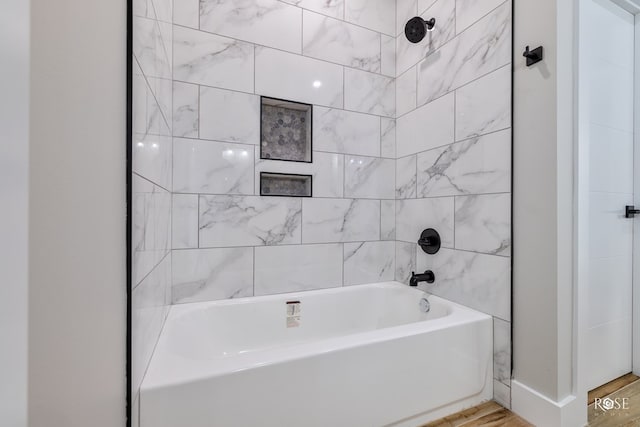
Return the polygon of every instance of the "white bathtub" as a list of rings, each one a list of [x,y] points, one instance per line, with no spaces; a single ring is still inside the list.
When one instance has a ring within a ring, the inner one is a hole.
[[[232,427],[236,426],[299,427],[415,426],[492,398],[492,317],[398,283],[391,282],[315,291],[173,306],[142,384],[140,399],[140,427]],[[296,300],[300,302],[300,320],[288,317]],[[432,309],[427,313],[420,311],[420,300],[427,296]]]

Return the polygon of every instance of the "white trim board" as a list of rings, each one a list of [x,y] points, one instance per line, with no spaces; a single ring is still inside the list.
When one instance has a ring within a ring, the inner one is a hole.
[[[579,426],[587,424],[582,421],[582,413],[586,407],[582,401],[573,395],[566,397],[561,402],[556,402],[539,393],[535,390],[513,379],[511,388],[512,404],[512,411],[536,426],[553,427]]]

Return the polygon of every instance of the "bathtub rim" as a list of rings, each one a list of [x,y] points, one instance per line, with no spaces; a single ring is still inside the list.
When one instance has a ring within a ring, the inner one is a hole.
[[[149,365],[141,383],[140,394],[159,389],[203,381],[252,369],[309,358],[324,354],[356,348],[438,331],[477,322],[493,322],[492,316],[413,287],[394,281],[288,293],[223,300],[187,303],[172,305]],[[425,295],[431,301],[446,305],[451,310],[446,316],[379,329],[274,347],[227,358],[203,360],[190,359],[166,353],[165,346],[172,346],[167,342],[166,329],[168,324],[178,316],[211,307],[258,303],[268,301],[295,299],[321,294],[341,293],[354,288],[373,287],[387,289],[400,287],[406,287],[407,291]],[[183,365],[177,369],[161,369],[170,361],[188,363],[190,367]],[[157,360],[161,353],[165,351],[165,360]]]

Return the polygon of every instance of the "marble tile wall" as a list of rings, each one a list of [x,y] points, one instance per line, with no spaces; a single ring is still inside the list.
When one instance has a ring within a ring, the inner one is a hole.
[[[395,279],[406,283],[412,271],[433,270],[436,276],[435,284],[420,286],[424,290],[487,313],[494,317],[494,397],[503,405],[510,406],[511,344],[511,36],[512,3],[504,0],[475,2],[468,0],[397,0],[396,49],[396,257]],[[410,44],[404,36],[403,29],[407,19],[417,15],[427,19],[436,17],[436,26],[420,44]],[[423,228],[436,228],[442,236],[442,248],[437,255],[427,255],[415,244]]]
[[[396,240],[396,187],[395,0],[182,0],[175,4],[173,27],[173,104],[171,109],[173,139],[172,174],[172,302],[177,303],[243,297],[393,280],[395,275]],[[313,104],[313,164],[260,159],[260,95]],[[260,172],[307,174],[313,176],[313,198],[260,197]]]
[[[173,51],[172,0],[134,0],[133,5],[133,141],[132,214],[132,401],[138,402],[140,385],[171,304],[172,232],[172,217],[173,121]],[[133,426],[137,427],[137,414],[133,413]],[[180,110],[181,117],[189,112]]]
[[[496,398],[508,405],[510,399],[511,181],[511,1],[421,0],[182,0],[174,5],[172,25],[160,18],[148,23],[150,7],[140,7],[141,47],[137,53],[141,86],[136,93],[139,115],[136,129],[141,142],[154,147],[153,155],[141,156],[136,169],[147,182],[140,212],[155,211],[149,230],[162,229],[167,214],[172,225],[167,239],[173,251],[167,256],[160,239],[155,237],[140,262],[141,270],[169,262],[171,289],[165,296],[175,303],[211,300],[395,280],[407,283],[411,271],[434,269],[437,282],[423,289],[494,315],[495,358],[494,374]],[[313,104],[313,164],[260,160],[260,95]],[[313,175],[313,198],[259,197],[259,175],[262,171]],[[405,21],[416,15],[437,18],[436,28],[418,45],[407,43],[403,33]],[[437,227],[443,238],[443,250],[435,256],[426,256],[415,243],[422,228]],[[166,34],[172,34],[173,43],[163,43]],[[157,193],[171,193],[169,202]]]

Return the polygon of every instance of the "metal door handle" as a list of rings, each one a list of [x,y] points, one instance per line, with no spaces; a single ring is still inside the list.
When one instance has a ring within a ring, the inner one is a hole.
[[[636,214],[640,214],[640,209],[635,209],[635,206],[631,205],[627,205],[626,207],[625,205],[625,218],[634,218]]]

